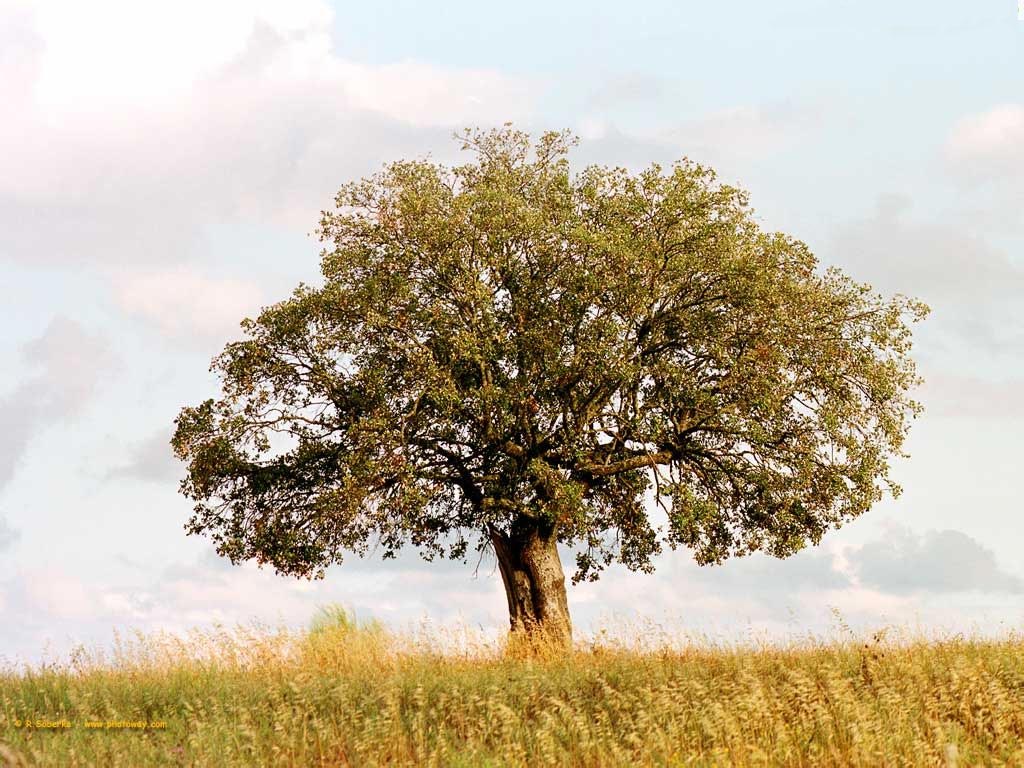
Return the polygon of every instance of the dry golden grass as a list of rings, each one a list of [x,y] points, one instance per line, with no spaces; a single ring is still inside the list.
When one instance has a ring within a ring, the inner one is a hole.
[[[302,633],[262,628],[193,633],[187,638],[139,635],[119,642],[113,654],[75,652],[63,664],[0,672],[0,765],[89,766],[373,766],[377,765],[502,766],[766,765],[855,766],[1024,765],[1024,638],[917,640],[897,637],[753,647],[671,642],[643,630],[634,644],[601,639],[580,643],[574,653],[525,658],[468,634],[453,638],[396,636],[373,624],[359,626],[339,611]],[[63,721],[71,727],[27,728],[24,721]],[[107,721],[142,721],[144,729],[106,727]]]

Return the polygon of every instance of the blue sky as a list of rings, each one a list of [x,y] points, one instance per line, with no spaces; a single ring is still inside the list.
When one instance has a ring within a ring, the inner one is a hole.
[[[1017,484],[1024,376],[1024,226],[1024,27],[1011,0],[995,2],[555,3],[281,2],[0,2],[0,158],[0,256],[5,332],[0,338],[0,512],[0,647],[7,658],[35,660],[79,642],[109,643],[112,627],[179,630],[218,621],[306,623],[318,604],[339,601],[399,627],[425,619],[500,631],[507,618],[494,564],[422,564],[412,554],[396,563],[350,561],[311,585],[220,561],[206,541],[183,535],[190,504],[175,491],[182,472],[166,445],[177,409],[217,393],[208,360],[238,333],[237,321],[318,277],[318,244],[308,235],[339,185],[403,156],[458,160],[453,130],[512,121],[531,132],[569,127],[583,139],[573,161],[639,166],[689,156],[748,190],[761,223],[805,240],[820,258],[881,289],[923,297],[934,312],[917,334],[925,406],[895,473],[906,491],[786,562],[755,557],[701,570],[684,551],[664,556],[655,576],[612,571],[598,584],[572,588],[569,601],[583,633],[617,616],[737,637],[755,630],[775,635],[827,629],[835,607],[855,626],[894,623],[995,632],[1024,623],[1021,504]]]

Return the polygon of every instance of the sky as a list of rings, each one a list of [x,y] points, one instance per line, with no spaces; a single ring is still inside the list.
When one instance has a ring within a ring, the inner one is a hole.
[[[915,355],[925,382],[916,395],[925,407],[893,472],[904,491],[786,561],[757,555],[700,568],[686,550],[665,553],[651,576],[613,567],[598,583],[569,587],[577,634],[636,623],[729,640],[902,626],[933,633],[1024,631],[1020,434],[1024,433],[1024,27],[1013,1],[780,0],[776,2],[520,2],[515,4],[237,0],[0,2],[0,355],[0,661],[38,663],[76,646],[109,646],[115,629],[180,632],[220,624],[306,625],[319,606],[338,603],[396,628],[465,626],[493,635],[508,625],[502,587],[493,560],[425,564],[413,551],[395,561],[351,559],[312,583],[218,558],[208,540],[183,533],[192,504],[177,492],[184,471],[168,444],[177,411],[218,393],[208,362],[227,342],[241,337],[239,320],[319,279],[319,244],[310,233],[342,183],[374,172],[390,160],[429,156],[446,164],[463,161],[452,133],[463,127],[513,123],[529,132],[568,128],[581,138],[571,162],[643,167],[689,157],[748,191],[760,225],[802,239],[821,260],[890,295],[899,292],[927,301],[933,314],[915,330]]]

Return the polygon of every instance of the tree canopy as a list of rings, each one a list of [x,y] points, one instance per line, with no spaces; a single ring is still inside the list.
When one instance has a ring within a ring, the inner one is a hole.
[[[408,542],[427,556],[465,557],[471,547],[494,549],[504,577],[513,629],[569,621],[556,542],[576,550],[575,579],[593,579],[613,560],[643,571],[664,547],[687,547],[702,565],[758,550],[783,558],[872,507],[885,490],[899,494],[888,473],[916,412],[910,325],[928,312],[923,304],[905,297],[886,298],[834,268],[823,270],[805,244],[785,234],[761,231],[743,190],[718,182],[713,170],[687,160],[639,171],[592,166],[572,174],[567,158],[575,139],[564,133],[546,133],[536,140],[508,126],[460,136],[471,162],[452,168],[427,160],[394,162],[372,177],[344,185],[320,221],[323,286],[299,285],[291,297],[242,322],[245,338],[228,344],[212,365],[224,384],[221,397],[181,411],[172,443],[179,457],[190,462],[180,490],[198,503],[186,530],[212,536],[218,551],[236,561],[253,558],[289,575],[317,576],[348,553],[378,546],[386,558]]]

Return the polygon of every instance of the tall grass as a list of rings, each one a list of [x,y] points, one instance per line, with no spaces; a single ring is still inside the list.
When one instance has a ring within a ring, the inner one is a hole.
[[[466,632],[457,636],[397,635],[372,622],[359,622],[343,611],[327,610],[306,633],[264,627],[120,638],[110,654],[79,649],[59,664],[0,671],[0,765],[87,766],[321,766],[434,765],[439,766],[830,765],[1024,765],[1024,638],[1016,635],[997,640],[974,638],[916,639],[903,634],[861,639],[805,640],[784,645],[751,646],[672,641],[644,631],[630,641],[599,636],[579,643],[573,653],[525,656]],[[25,720],[51,725],[64,719],[71,727],[25,727]],[[124,723],[145,722],[146,728],[126,728]]]

